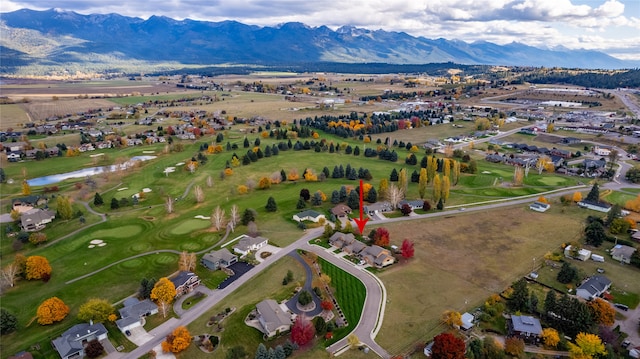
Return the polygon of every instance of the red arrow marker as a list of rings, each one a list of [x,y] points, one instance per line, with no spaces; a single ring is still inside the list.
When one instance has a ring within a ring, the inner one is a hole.
[[[359,218],[353,219],[356,223],[361,234],[364,234],[364,229],[366,224],[368,220],[368,218],[363,218],[363,182],[364,181],[360,180],[359,195],[359,206],[360,218],[358,219]]]

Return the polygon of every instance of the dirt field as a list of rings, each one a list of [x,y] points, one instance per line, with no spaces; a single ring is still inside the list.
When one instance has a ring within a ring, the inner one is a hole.
[[[410,227],[403,222],[387,225],[393,243],[399,246],[403,239],[407,238],[415,242],[415,257],[407,263],[400,263],[379,275],[385,284],[388,296],[384,322],[377,339],[382,346],[394,353],[404,352],[418,342],[426,342],[441,331],[439,319],[445,310],[467,311],[479,306],[489,295],[503,290],[516,279],[532,270],[534,257],[539,259],[548,251],[558,250],[561,243],[579,239],[583,220],[577,209],[567,209],[565,214],[558,204],[546,213],[534,213],[522,206],[479,213],[467,213],[436,220],[412,221]]]

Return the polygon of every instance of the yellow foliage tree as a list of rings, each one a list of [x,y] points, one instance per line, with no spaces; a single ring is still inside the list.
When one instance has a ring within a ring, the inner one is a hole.
[[[166,276],[157,281],[152,290],[150,295],[151,299],[152,299],[158,302],[172,303],[177,293],[175,286]]]
[[[640,195],[639,195],[634,199],[630,200],[625,203],[625,208],[636,212],[640,212]]]
[[[459,327],[462,325],[461,314],[460,312],[448,310],[443,313],[442,317],[442,321],[443,323],[452,327]]]
[[[47,276],[51,274],[52,269],[48,261],[45,257],[41,256],[29,256],[26,260],[25,267],[25,271],[26,279],[29,280],[33,279],[38,280],[43,278],[43,276]]]
[[[378,197],[381,198],[386,198],[389,186],[389,183],[387,179],[385,178],[384,178],[380,180],[378,191]]]
[[[419,195],[421,199],[424,199],[426,192],[428,180],[426,168],[421,168],[419,175],[419,186],[418,184]]]
[[[25,195],[30,195],[31,193],[31,188],[26,179],[24,179],[22,185],[22,194]]]
[[[547,197],[541,196],[539,197],[538,197],[537,201],[541,203],[545,203],[547,204],[549,203],[547,199],[545,198]]]
[[[299,175],[296,169],[291,169],[293,170],[290,170],[287,176],[287,179],[290,181],[295,181],[299,179]]]
[[[231,168],[227,168],[224,170],[224,174],[227,176],[231,176],[233,173],[233,169]]]
[[[544,328],[542,331],[541,335],[543,340],[544,345],[551,348],[555,348],[557,346],[560,341],[560,337],[556,329],[550,328]]]
[[[183,326],[179,326],[171,334],[167,336],[166,340],[161,343],[162,350],[165,352],[178,353],[186,349],[190,345],[192,338],[187,328]]]
[[[314,174],[312,169],[308,168],[307,169],[304,174],[304,179],[309,182],[314,182],[318,180],[317,175]]]
[[[605,354],[606,352],[605,346],[602,342],[599,336],[594,334],[581,332],[577,335],[575,340],[576,344],[568,343],[569,346],[570,358],[575,359],[591,359],[601,354]]]
[[[248,193],[248,187],[245,185],[239,185],[237,188],[237,192],[240,194],[244,194]]]
[[[581,192],[575,191],[577,192],[574,192],[572,197],[572,201],[577,203],[578,202],[582,200],[582,196]]]
[[[57,297],[51,297],[43,302],[37,309],[37,315],[38,323],[42,325],[46,325],[63,320],[67,316],[69,312],[69,308],[62,300]]]
[[[91,298],[80,306],[78,313],[78,319],[87,322],[91,320],[95,322],[100,322],[102,323],[107,321],[111,315],[115,315],[115,309],[112,304],[105,299],[95,298]]]

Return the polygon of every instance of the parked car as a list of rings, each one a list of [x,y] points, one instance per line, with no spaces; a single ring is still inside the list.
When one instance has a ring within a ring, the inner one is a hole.
[[[622,347],[624,348],[626,348],[631,344],[630,340],[626,339],[628,340],[624,340],[622,343]]]
[[[615,307],[624,311],[627,311],[629,309],[628,306],[620,303],[614,303],[614,305]]]
[[[606,271],[602,268],[597,268],[597,272],[599,273],[603,273]]]
[[[125,331],[126,336],[131,336],[131,332],[128,330]]]

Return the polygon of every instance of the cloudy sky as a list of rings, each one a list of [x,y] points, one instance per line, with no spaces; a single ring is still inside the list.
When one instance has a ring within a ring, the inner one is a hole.
[[[1,0],[0,11],[5,12],[26,8],[42,10],[52,8],[74,11],[82,14],[99,13],[115,13],[145,19],[152,15],[162,15],[177,19],[190,19],[211,21],[236,20],[246,24],[265,26],[271,26],[286,22],[301,22],[311,26],[325,25],[333,29],[347,24],[372,30],[403,31],[411,35],[432,38],[456,39],[470,42],[480,40],[503,44],[515,41],[539,47],[552,47],[562,46],[573,49],[593,49],[602,51],[619,58],[640,60],[640,0],[305,0],[149,0],[145,1],[125,0]]]

